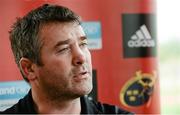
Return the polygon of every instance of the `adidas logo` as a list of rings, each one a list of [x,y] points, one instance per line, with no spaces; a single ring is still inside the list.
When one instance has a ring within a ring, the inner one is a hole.
[[[130,40],[128,42],[128,46],[132,48],[137,47],[135,48],[142,47],[155,47],[155,42],[152,38],[146,26],[147,25],[142,25],[139,30],[136,31],[134,35],[132,35]]]

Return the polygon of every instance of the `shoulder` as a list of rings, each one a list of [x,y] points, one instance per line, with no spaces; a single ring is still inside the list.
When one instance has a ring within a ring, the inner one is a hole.
[[[0,112],[2,114],[20,114],[25,113],[23,114],[28,113],[36,113],[33,106],[34,105],[31,94],[31,91],[29,91],[29,93],[23,98],[19,100],[16,104],[9,108],[4,111]]]
[[[3,114],[9,114],[16,113],[20,113],[21,108],[20,110],[21,106],[22,100],[18,100],[20,101],[11,107],[9,108],[8,108],[0,113]]]
[[[103,112],[101,113],[110,114],[132,114],[132,113],[126,110],[122,109],[117,106],[108,104],[106,104],[98,102],[93,102],[96,107],[100,110]]]
[[[91,100],[89,100],[89,99],[85,97],[80,100],[82,101],[84,100],[83,104],[84,103],[83,107],[84,105],[83,109],[87,110],[85,111],[88,111],[83,113],[88,113],[92,114],[96,113],[95,114],[99,113],[97,114],[134,114],[130,112],[120,108],[114,105],[106,104],[98,102]],[[82,105],[82,102],[81,103]],[[85,107],[87,108],[84,108]]]

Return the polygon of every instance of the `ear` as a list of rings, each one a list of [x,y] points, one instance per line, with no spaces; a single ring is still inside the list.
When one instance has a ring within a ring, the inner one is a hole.
[[[32,61],[26,58],[22,57],[19,62],[20,68],[25,77],[28,77],[26,78],[30,81],[35,79],[36,78],[35,69],[34,65],[35,67],[35,65]]]

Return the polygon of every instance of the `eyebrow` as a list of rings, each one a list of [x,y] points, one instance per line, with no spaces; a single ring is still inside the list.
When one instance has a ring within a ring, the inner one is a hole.
[[[70,41],[70,39],[66,39],[68,40],[60,41],[55,45],[55,49],[56,48],[62,45],[68,44]]]
[[[55,48],[60,47],[58,46],[69,44],[71,40],[70,39],[66,39],[68,40],[60,41],[55,45]],[[87,40],[87,37],[86,36],[82,36],[78,39],[82,41],[84,40]]]

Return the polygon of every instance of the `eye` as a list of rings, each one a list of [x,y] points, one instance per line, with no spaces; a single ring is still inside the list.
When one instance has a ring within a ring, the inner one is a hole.
[[[80,47],[86,47],[88,45],[87,40],[85,40],[80,43]]]
[[[62,53],[66,52],[70,50],[70,47],[66,47],[65,48],[61,48],[59,51],[58,49],[58,53]]]

